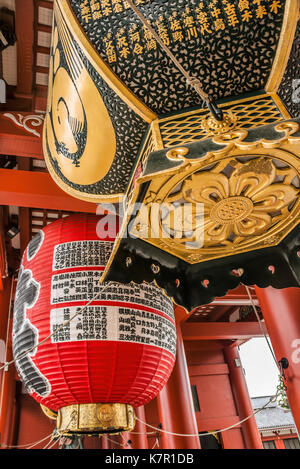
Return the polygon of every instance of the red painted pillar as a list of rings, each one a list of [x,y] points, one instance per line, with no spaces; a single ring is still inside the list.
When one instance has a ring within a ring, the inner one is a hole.
[[[232,389],[240,419],[242,420],[252,414],[253,410],[246,382],[242,366],[241,367],[240,358],[237,346],[229,346],[224,349],[225,358],[229,369],[229,375]],[[243,423],[241,427],[246,447],[246,449],[263,449],[263,447],[259,431],[256,422],[254,415],[252,418]]]
[[[109,448],[110,450],[110,443],[107,438],[106,435],[103,435],[101,438],[101,443],[102,449],[108,450]]]
[[[289,360],[289,366],[285,371],[287,390],[287,395],[291,409],[298,431],[300,431],[300,288],[275,289],[271,287],[263,289],[256,287],[256,292],[262,311],[266,326],[272,345],[277,361],[284,357]]]
[[[161,432],[162,449],[200,449],[200,440],[197,434],[198,432],[197,423],[194,408],[188,371],[182,335],[180,325],[177,329],[177,353],[175,365],[169,381],[164,388],[159,394],[157,399],[159,416],[162,424],[162,429],[170,432],[184,434],[193,434],[197,436],[192,437],[179,437]]]
[[[6,372],[3,368],[0,372],[0,444],[4,447],[10,445],[10,438],[12,434],[12,425],[15,394],[15,369],[13,365],[11,365]],[[4,287],[2,291],[0,291],[0,334],[1,346],[4,350],[3,357],[0,358],[0,368],[4,365],[3,361],[12,361],[12,344],[7,331],[10,326],[8,321],[10,301],[11,283],[11,279],[4,279]]]
[[[131,437],[129,432],[122,432],[120,435],[120,442],[123,446],[119,448],[126,449],[132,449],[131,443],[132,441]]]
[[[146,425],[142,423],[138,420],[136,420],[136,424],[134,429],[130,434],[130,438],[132,442],[132,449],[148,449],[147,429]],[[146,422],[146,420],[144,406],[139,406],[141,407],[135,408],[135,412],[137,417],[144,422]],[[148,430],[151,431],[151,429]]]

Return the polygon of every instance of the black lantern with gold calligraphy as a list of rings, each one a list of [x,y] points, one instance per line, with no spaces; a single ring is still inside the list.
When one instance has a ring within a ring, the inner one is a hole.
[[[138,11],[132,8],[132,2],[99,2],[57,0],[55,5],[48,106],[44,132],[45,157],[50,172],[59,186],[73,196],[96,202],[121,202],[125,210],[122,233],[127,230],[130,236],[117,238],[111,258],[104,275],[105,279],[127,282],[155,281],[179,304],[189,309],[211,301],[240,283],[280,287],[299,286],[299,183],[300,129],[291,86],[298,52],[292,41],[299,41],[298,15],[300,4],[298,0],[236,2],[221,0],[196,2],[163,0],[133,2]]]

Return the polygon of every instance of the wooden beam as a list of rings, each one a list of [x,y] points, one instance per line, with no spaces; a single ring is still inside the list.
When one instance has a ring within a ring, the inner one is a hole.
[[[17,46],[17,84],[16,97],[21,96],[29,99],[33,98],[32,92],[33,86],[33,69],[34,57],[33,53],[34,33],[34,9],[33,0],[16,0],[16,24]]]
[[[230,426],[235,425],[235,430],[242,427],[238,423],[240,420],[239,416],[222,416],[207,418],[202,418],[201,412],[196,412],[196,418],[199,432],[215,431],[219,429],[226,428]]]
[[[0,169],[0,205],[10,205],[14,206],[60,210],[75,212],[79,212],[96,213],[97,204],[83,201],[70,196],[59,188],[48,173],[24,171],[18,170]]]
[[[239,285],[236,289],[233,290],[229,290],[226,296],[217,298],[216,297],[212,304],[219,305],[239,305],[237,306],[246,305],[251,305],[251,302],[248,295],[244,285]],[[252,296],[254,300],[256,305],[258,305],[258,301],[254,290],[251,290]]]
[[[214,340],[225,340],[248,339],[260,337],[264,336],[257,322],[236,322],[232,323],[228,322],[224,323],[220,322],[210,323],[194,323],[184,323],[182,326],[182,333],[185,341]],[[265,327],[263,323],[263,327],[266,333]]]
[[[42,144],[43,118],[39,115],[36,115],[32,113],[0,112],[0,154],[7,155],[11,155],[29,157],[39,159],[44,159]]]
[[[197,377],[201,376],[220,375],[229,374],[228,364],[224,363],[218,363],[216,364],[212,363],[208,365],[195,365],[189,366],[189,375],[190,377],[194,376]]]

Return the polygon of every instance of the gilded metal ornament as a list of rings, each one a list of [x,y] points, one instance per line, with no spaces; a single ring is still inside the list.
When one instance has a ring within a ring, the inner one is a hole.
[[[49,418],[53,420],[56,420],[57,418],[57,412],[52,410],[41,404],[40,405],[40,406],[44,414]]]
[[[124,431],[132,431],[135,425],[135,415],[133,407],[127,404],[109,403],[100,403],[94,404],[76,404],[67,406],[59,409],[57,419],[57,429],[60,434],[89,434],[118,433]]]
[[[263,139],[253,142],[247,141],[248,131],[236,131],[213,137],[213,142],[221,146],[220,150],[209,152],[202,158],[188,158],[188,149],[173,149],[166,155],[182,163],[176,169],[145,176],[140,179],[140,183],[151,180],[144,198],[144,205],[132,225],[131,234],[190,263],[197,263],[224,256],[245,252],[277,243],[296,226],[300,213],[299,188],[299,166],[300,138],[292,137],[299,129],[299,124],[295,122],[282,122],[274,129],[284,135],[272,140]]]
[[[202,119],[201,126],[208,136],[213,135],[220,135],[226,133],[235,128],[237,121],[237,117],[230,111],[223,116],[223,120],[219,121],[214,118],[215,117],[210,116],[205,119]]]

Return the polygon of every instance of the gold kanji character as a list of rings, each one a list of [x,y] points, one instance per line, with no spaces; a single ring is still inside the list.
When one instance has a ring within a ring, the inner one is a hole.
[[[176,41],[182,42],[184,38],[183,39],[183,34],[182,30],[176,30],[178,31],[174,31],[172,34],[174,42],[178,42]]]
[[[192,16],[187,14],[183,14],[184,18],[183,23],[184,21],[184,24],[187,28],[193,26],[194,26],[195,22],[193,17]]]
[[[266,7],[263,5],[259,5],[256,11],[256,17],[260,19],[261,19],[266,15],[267,15]]]
[[[147,50],[155,50],[157,49],[157,45],[156,41],[153,37],[153,36],[146,26],[143,27],[144,31],[144,37],[146,41],[146,44]]]
[[[83,19],[85,22],[86,23],[90,23],[88,22],[92,19],[91,12],[89,12],[85,14],[81,14],[82,21]]]
[[[105,48],[107,57],[109,62],[111,63],[116,61],[116,52],[114,47],[112,43],[112,41],[105,39],[106,46]]]
[[[218,18],[221,14],[221,12],[220,8],[216,8],[216,6],[212,11],[211,9],[211,13],[214,18]]]
[[[128,47],[128,45],[127,38],[125,36],[121,36],[121,37],[117,35],[117,45],[119,48],[124,47]]]
[[[200,28],[201,34],[204,34],[205,32],[212,33],[211,29],[210,28],[209,20],[206,12],[199,11],[197,15],[197,18],[200,24]]]
[[[136,31],[132,29],[129,31],[129,35],[132,42],[139,42],[140,40],[140,35],[139,31]]]
[[[188,38],[191,39],[193,37],[197,38],[198,36],[198,32],[195,26],[191,28],[188,28],[187,30]]]
[[[112,9],[111,7],[107,7],[103,9],[103,14],[104,16],[108,16],[112,14]]]
[[[212,29],[211,31],[210,26],[208,23],[202,23],[204,24],[200,25],[200,30],[202,35],[203,34],[206,32],[210,34],[212,33]]]
[[[84,8],[89,8],[89,5],[88,0],[85,0],[81,2],[80,5],[80,9],[82,10]]]
[[[155,39],[150,39],[152,40],[147,40],[146,44],[147,50],[156,50],[157,48],[157,44]]]
[[[208,16],[206,12],[201,12],[201,11],[197,14],[197,18],[201,24],[206,23],[209,21],[208,18]]]
[[[249,0],[239,0],[238,6],[241,12],[245,10],[248,10],[249,8]]]
[[[91,14],[90,7],[88,3],[88,0],[86,0],[80,4],[81,16],[81,18],[85,20],[86,24],[91,18]]]
[[[214,21],[214,26],[216,31],[221,30],[225,30],[225,24],[222,18],[219,18]]]
[[[250,10],[245,10],[242,15],[242,20],[248,22],[249,22],[252,17],[253,19],[253,16]]]
[[[229,26],[235,26],[239,21],[236,15],[236,13],[234,5],[230,4],[227,3],[224,7],[224,9],[228,17],[228,22]]]
[[[123,47],[125,48],[120,49],[120,56],[123,58],[128,59],[126,58],[130,55],[130,51],[128,47]]]
[[[158,29],[158,33],[162,40],[166,45],[168,45],[170,44],[170,40],[168,35],[168,31],[164,24],[160,21],[162,21],[162,17],[161,16],[157,22],[156,20],[156,24]]]
[[[172,31],[178,31],[182,29],[182,27],[180,21],[177,16],[177,14],[175,11],[172,16],[169,20],[170,22],[170,26]]]
[[[100,3],[98,2],[93,2],[95,3],[91,4],[91,8],[92,12],[95,11],[100,10]]]
[[[281,8],[282,7],[280,3],[280,1],[276,0],[274,0],[270,6],[270,11],[275,13],[276,15],[278,12],[279,8]]]
[[[100,10],[96,10],[98,11],[94,11],[92,15],[94,20],[96,20],[102,18],[102,14]]]
[[[133,51],[138,55],[142,54],[143,52],[143,46],[139,43],[135,43]]]
[[[123,7],[122,0],[111,0],[112,6],[115,13],[119,13],[123,11]]]

